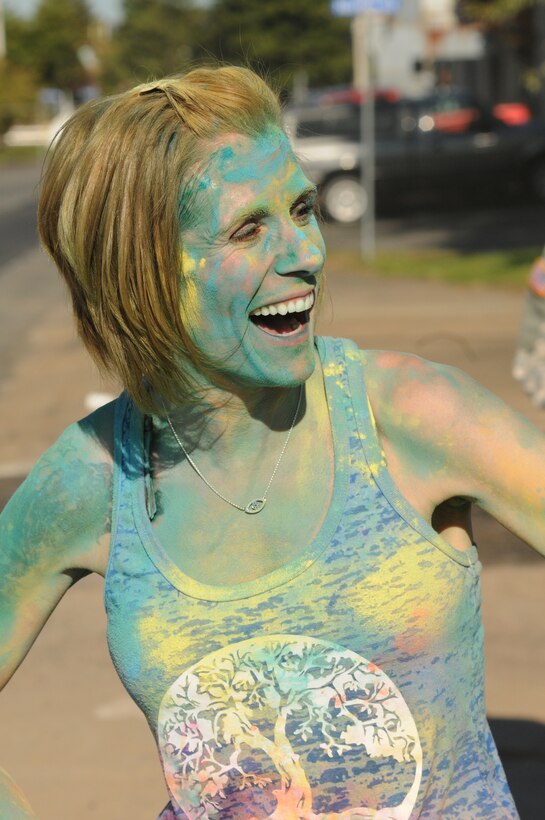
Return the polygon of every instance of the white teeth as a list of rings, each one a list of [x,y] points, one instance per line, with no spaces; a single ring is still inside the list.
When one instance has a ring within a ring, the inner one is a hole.
[[[251,315],[258,316],[276,315],[278,314],[283,315],[310,310],[314,303],[314,292],[312,292],[305,297],[285,302],[280,302],[262,307],[252,311]]]

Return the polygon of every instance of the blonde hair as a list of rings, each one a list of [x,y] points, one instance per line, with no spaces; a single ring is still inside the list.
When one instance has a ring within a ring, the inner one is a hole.
[[[85,104],[65,124],[49,152],[42,177],[37,219],[41,239],[69,287],[80,336],[100,368],[116,375],[139,407],[146,412],[161,412],[164,404],[192,400],[195,386],[184,372],[184,361],[188,360],[201,370],[213,369],[214,363],[205,359],[192,341],[181,310],[181,254],[180,229],[191,214],[190,197],[183,196],[195,174],[198,163],[205,161],[203,141],[221,134],[238,133],[255,136],[272,126],[282,127],[278,97],[256,73],[241,67],[224,66],[217,68],[199,68],[181,76],[140,85],[126,92]]]

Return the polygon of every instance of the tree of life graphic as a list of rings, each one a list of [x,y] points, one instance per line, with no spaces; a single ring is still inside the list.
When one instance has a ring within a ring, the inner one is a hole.
[[[159,711],[158,738],[170,794],[189,818],[265,818],[303,820],[370,817],[407,820],[415,803],[422,771],[421,752],[417,729],[408,707],[397,688],[379,667],[353,652],[335,644],[301,636],[277,635],[243,641],[211,653],[183,673],[167,691]],[[341,783],[331,784],[340,761],[344,763],[350,758],[361,774],[367,761],[385,761],[390,768],[392,782],[396,785],[394,805],[379,805],[373,798],[373,782],[364,788],[353,784],[345,768]],[[399,796],[399,783],[405,783],[405,792]],[[323,806],[324,792],[332,805]]]

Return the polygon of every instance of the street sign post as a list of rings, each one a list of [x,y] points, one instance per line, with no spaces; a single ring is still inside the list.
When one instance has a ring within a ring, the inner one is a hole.
[[[362,40],[363,55],[365,68],[360,109],[360,144],[361,152],[360,171],[362,188],[367,200],[367,205],[360,222],[360,247],[362,258],[373,258],[375,254],[376,236],[375,217],[375,71],[373,48],[373,22],[378,16],[398,14],[400,10],[401,0],[330,0],[331,13],[335,16],[352,17],[362,17],[364,24],[364,36]]]

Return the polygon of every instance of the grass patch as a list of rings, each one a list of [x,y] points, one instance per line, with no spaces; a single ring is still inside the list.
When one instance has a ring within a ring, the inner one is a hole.
[[[41,161],[44,155],[44,149],[40,147],[28,146],[8,146],[0,145],[0,167],[6,167],[33,162]]]
[[[391,251],[378,251],[375,260],[362,260],[356,252],[331,249],[328,253],[328,262],[327,269],[332,273],[345,273],[350,272],[363,275],[371,274],[389,277],[432,279],[458,283],[478,283],[516,287],[521,288],[526,284],[532,264],[543,249],[538,246],[504,250],[466,253],[452,250],[438,249]]]

